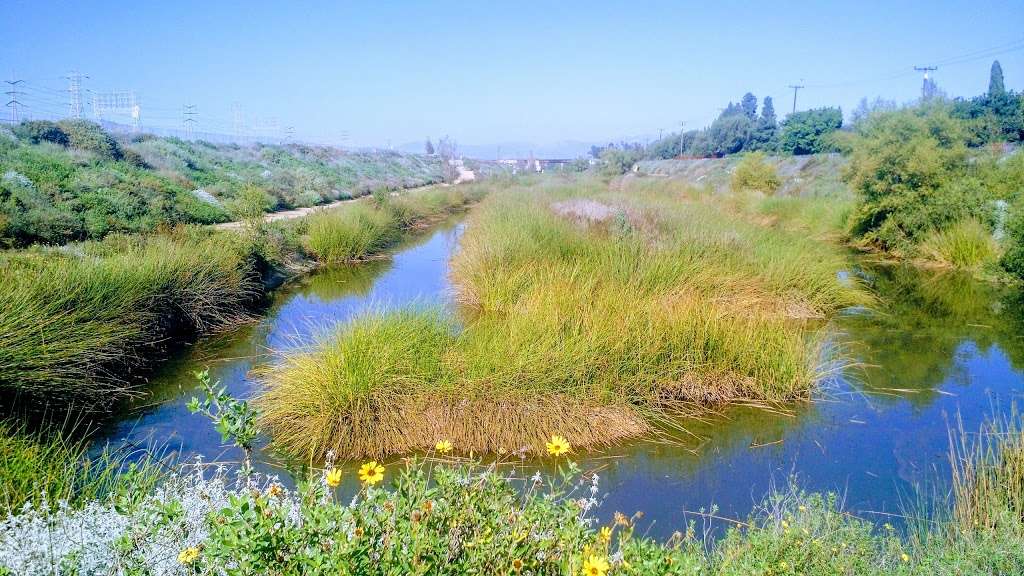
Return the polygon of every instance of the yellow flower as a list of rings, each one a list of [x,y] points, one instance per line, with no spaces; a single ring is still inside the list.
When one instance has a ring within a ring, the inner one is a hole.
[[[513,570],[517,573],[521,571],[523,567],[523,561],[517,558],[513,560],[512,565]]]
[[[275,483],[270,485],[267,491],[267,494],[272,497],[279,497],[284,493],[283,487],[279,484]]]
[[[547,452],[553,456],[560,456],[569,452],[571,448],[569,443],[564,437],[557,435],[553,435],[550,441],[546,444]]]
[[[788,568],[788,564],[784,561],[780,561],[779,564],[779,568],[782,570],[787,570]]]
[[[191,564],[197,560],[199,555],[199,550],[195,547],[189,547],[184,549],[179,553],[178,558],[179,563],[186,565]]]
[[[435,448],[438,453],[445,454],[451,452],[453,447],[451,442],[448,440],[437,441]]]
[[[803,512],[807,510],[806,506],[804,505],[800,505],[798,508],[799,511]]]
[[[605,576],[609,568],[609,564],[605,558],[595,555],[591,555],[584,561],[583,568],[583,574],[586,576]]]
[[[332,488],[336,488],[341,482],[342,474],[341,469],[333,468],[327,472],[326,477],[326,482],[328,486]]]
[[[610,542],[612,534],[612,529],[609,527],[602,527],[599,532],[599,538],[602,542],[606,543]]]
[[[904,552],[905,553],[901,553],[901,559],[904,563],[909,562],[910,558],[909,555]]]
[[[364,483],[371,486],[382,481],[384,476],[384,467],[375,461],[371,461],[362,465],[358,473],[359,480]]]

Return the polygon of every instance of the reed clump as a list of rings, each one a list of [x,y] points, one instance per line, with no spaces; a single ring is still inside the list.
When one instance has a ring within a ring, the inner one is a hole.
[[[75,249],[45,249],[3,254],[3,284],[0,288],[0,387],[8,399],[26,395],[43,402],[75,402],[81,405],[102,404],[134,392],[129,372],[148,363],[146,356],[159,349],[170,337],[218,329],[246,317],[247,306],[259,294],[259,281],[248,247],[232,235],[210,233],[199,230],[181,230],[175,233],[145,237],[111,237],[101,243],[80,245]]]
[[[473,213],[451,267],[459,310],[458,317],[435,310],[409,309],[360,317],[311,349],[288,353],[264,374],[265,391],[259,400],[266,426],[279,446],[297,455],[322,454],[331,449],[351,456],[378,456],[429,447],[439,438],[450,438],[466,450],[543,449],[542,439],[555,432],[579,446],[601,446],[654,430],[678,413],[696,413],[728,402],[774,405],[808,397],[820,375],[819,322],[843,307],[871,302],[862,288],[837,276],[847,263],[839,250],[798,233],[747,222],[708,205],[688,203],[662,191],[614,192],[595,182],[549,182],[491,195]]]
[[[1020,416],[1015,410],[1009,418],[985,422],[978,434],[970,435],[964,433],[962,422],[957,435],[951,443],[950,457],[953,474],[953,493],[955,500],[952,517],[955,526],[966,532],[997,530],[1014,527],[1019,530],[1024,518],[1024,431],[1020,426]]]
[[[423,225],[452,213],[479,198],[482,190],[478,187],[465,189],[450,187],[436,187],[425,190],[393,196],[387,193],[380,193],[349,206],[314,213],[304,219],[306,251],[322,263],[338,263],[362,260],[377,254],[396,243],[401,237],[403,230]]]
[[[33,432],[10,421],[0,421],[0,516],[17,513],[28,503],[36,507],[47,505],[55,507],[62,502],[75,507],[99,500],[132,498],[143,499],[164,474],[163,463],[151,457],[148,452],[108,448],[98,454],[89,456],[87,440],[75,437],[74,430],[66,432],[60,429],[47,432]]]

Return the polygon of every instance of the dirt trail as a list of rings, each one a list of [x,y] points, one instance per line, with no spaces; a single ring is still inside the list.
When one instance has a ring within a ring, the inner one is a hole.
[[[366,196],[358,196],[360,197],[338,200],[330,203],[284,211],[273,212],[264,215],[264,222],[270,222],[300,218],[322,210],[329,210],[356,201]],[[217,224],[211,227],[221,230],[238,230],[242,228],[244,224],[241,220]],[[445,187],[451,185],[442,183],[410,188],[401,191],[402,194],[423,190],[433,187]]]

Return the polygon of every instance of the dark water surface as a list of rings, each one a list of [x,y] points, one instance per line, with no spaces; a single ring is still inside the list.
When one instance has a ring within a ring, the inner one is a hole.
[[[948,477],[949,430],[962,417],[964,429],[975,432],[987,417],[1008,412],[1024,391],[1024,322],[1018,294],[956,274],[925,272],[907,267],[866,267],[860,272],[881,299],[873,311],[850,311],[831,322],[832,348],[858,366],[837,371],[825,384],[822,398],[785,416],[752,409],[730,409],[718,418],[682,423],[694,435],[669,444],[639,441],[580,459],[585,469],[600,468],[602,493],[608,492],[599,514],[643,511],[654,535],[665,536],[695,517],[686,513],[717,505],[718,515],[743,519],[773,486],[784,487],[792,476],[806,490],[839,492],[850,511],[879,522],[893,521],[882,513],[901,513],[901,504],[914,504],[916,488],[941,492]],[[206,367],[236,395],[249,396],[253,385],[246,375],[255,365],[271,360],[267,351],[309,343],[319,331],[372,307],[449,301],[448,260],[457,243],[462,226],[451,221],[399,248],[391,259],[322,271],[280,290],[262,322],[200,342],[170,363],[154,378],[152,395],[128,408],[98,441],[161,442],[187,456],[198,453],[209,459],[237,460],[208,422],[187,412],[185,404],[194,391],[194,371]],[[270,455],[258,454],[262,469],[272,470]]]

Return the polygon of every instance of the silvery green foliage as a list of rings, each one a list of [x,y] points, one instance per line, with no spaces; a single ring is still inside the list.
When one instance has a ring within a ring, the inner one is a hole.
[[[33,182],[26,176],[14,170],[7,170],[2,177],[2,182],[10,186],[15,186],[23,188],[33,189],[35,188]]]
[[[116,575],[141,572],[157,576],[185,575],[190,573],[177,559],[182,549],[198,545],[207,538],[206,519],[210,513],[229,505],[229,496],[261,487],[275,479],[232,477],[221,467],[209,478],[204,478],[202,464],[197,462],[187,474],[169,477],[141,506],[128,513],[109,503],[92,502],[80,509],[71,509],[64,503],[36,508],[27,504],[19,513],[0,520],[0,566],[19,576]]]

